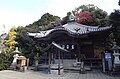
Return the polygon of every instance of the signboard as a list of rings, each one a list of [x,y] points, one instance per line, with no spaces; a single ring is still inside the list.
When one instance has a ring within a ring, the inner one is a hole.
[[[111,56],[111,53],[105,53],[105,59],[113,58]]]

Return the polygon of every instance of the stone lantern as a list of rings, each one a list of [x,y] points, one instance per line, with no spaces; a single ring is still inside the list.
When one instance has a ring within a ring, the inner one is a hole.
[[[119,51],[120,48],[117,44],[116,46],[116,42],[113,42],[113,47],[110,49],[112,49],[114,53],[113,52],[114,60],[114,68],[116,65],[120,65],[120,61],[119,56],[120,56]]]
[[[14,52],[13,50],[14,55],[13,56],[14,58],[12,64],[13,68],[15,69],[17,62],[17,58],[19,57],[18,53],[19,55],[20,51],[18,51],[18,47],[17,46]]]

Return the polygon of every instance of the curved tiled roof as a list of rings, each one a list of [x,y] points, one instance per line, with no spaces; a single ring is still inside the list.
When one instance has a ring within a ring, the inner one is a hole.
[[[81,35],[93,32],[95,32],[107,30],[112,28],[108,26],[104,27],[92,26],[90,26],[79,24],[75,22],[70,22],[60,27],[45,31],[39,31],[39,33],[28,33],[29,36],[32,36],[36,38],[40,38],[45,37],[54,32],[59,31],[63,31],[68,33],[72,35]]]

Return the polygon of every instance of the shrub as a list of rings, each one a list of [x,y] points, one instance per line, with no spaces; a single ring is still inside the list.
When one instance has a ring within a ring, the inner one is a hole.
[[[10,66],[10,62],[9,58],[5,53],[1,53],[0,56],[0,70],[4,70],[8,68]]]

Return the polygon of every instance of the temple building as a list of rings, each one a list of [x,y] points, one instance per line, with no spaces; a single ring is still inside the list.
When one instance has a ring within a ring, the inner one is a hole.
[[[37,33],[28,33],[29,36],[35,40],[36,40],[41,43],[45,45],[46,47],[46,48],[51,44],[54,42],[55,44],[68,51],[70,52],[66,52],[62,51],[60,54],[60,56],[63,60],[67,59],[70,60],[74,59],[78,61],[81,61],[81,59],[86,60],[94,59],[98,60],[96,59],[101,59],[101,52],[104,52],[105,50],[104,43],[105,43],[108,36],[110,35],[111,31],[111,27],[109,26],[104,27],[94,26],[89,26],[80,24],[76,22],[72,19],[71,19],[67,24],[61,25],[49,30],[44,31],[40,31]],[[58,59],[58,52],[57,50],[59,49],[52,48],[48,50],[51,50],[46,52],[50,52],[54,54],[53,55],[54,59]],[[52,59],[52,56],[51,57]]]

